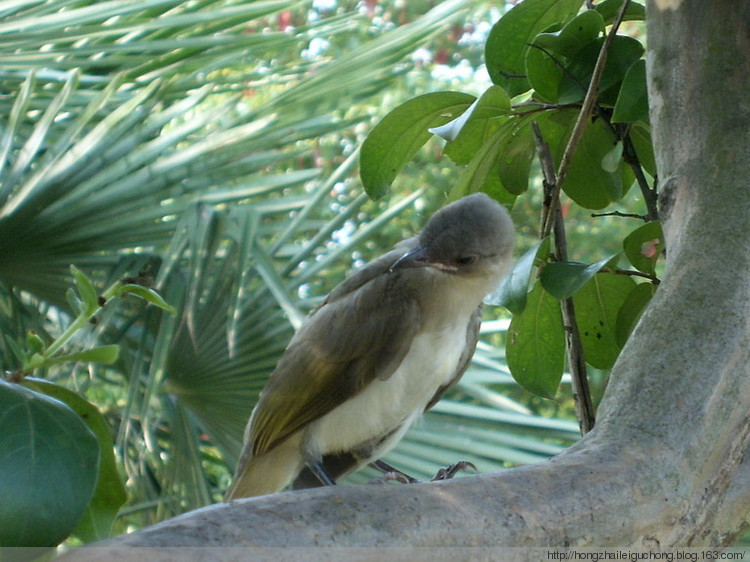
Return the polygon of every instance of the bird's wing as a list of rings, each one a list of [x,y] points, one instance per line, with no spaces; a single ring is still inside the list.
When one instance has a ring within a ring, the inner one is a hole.
[[[467,326],[466,339],[466,345],[459,359],[455,374],[451,380],[446,384],[440,387],[426,406],[424,411],[431,409],[442,397],[448,390],[458,382],[468,367],[474,354],[478,342],[480,325],[481,325],[483,307],[480,303],[480,305],[471,317]]]
[[[420,322],[420,311],[417,296],[400,279],[402,271],[389,271],[391,264],[404,252],[397,252],[382,257],[361,270],[334,290],[326,301],[305,323],[292,340],[273,373],[254,413],[249,437],[254,455],[262,454],[306,425],[327,413],[365,388],[374,377],[387,378],[394,372],[407,353]]]

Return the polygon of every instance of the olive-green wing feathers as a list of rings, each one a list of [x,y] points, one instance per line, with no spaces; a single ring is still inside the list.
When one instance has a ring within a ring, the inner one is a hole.
[[[385,379],[393,373],[407,353],[420,324],[419,300],[399,281],[402,271],[390,271],[390,267],[404,251],[387,254],[356,273],[331,293],[326,301],[303,325],[292,340],[264,390],[254,415],[249,437],[254,455],[260,455],[308,424],[329,412],[368,385],[376,374]]]

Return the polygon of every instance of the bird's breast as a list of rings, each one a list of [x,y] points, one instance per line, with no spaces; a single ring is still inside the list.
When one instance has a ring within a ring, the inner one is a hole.
[[[326,453],[351,450],[361,444],[400,429],[389,439],[388,443],[396,443],[414,419],[419,416],[439,388],[447,384],[454,378],[460,358],[466,346],[468,318],[454,318],[452,322],[432,330],[421,331],[414,338],[407,354],[392,375],[386,379],[375,377],[365,389],[307,427],[303,448],[312,459]],[[377,455],[383,454],[385,450],[378,450]]]

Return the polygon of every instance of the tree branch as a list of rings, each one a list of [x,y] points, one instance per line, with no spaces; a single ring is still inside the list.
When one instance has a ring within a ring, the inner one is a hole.
[[[572,298],[561,300],[561,308],[565,330],[569,368],[571,375],[571,385],[579,426],[584,435],[594,428],[595,420],[595,413],[589,387],[583,347]],[[568,260],[566,235],[562,213],[559,201],[555,205],[555,198],[559,199],[559,190],[554,190],[559,181],[555,175],[553,159],[547,143],[543,139],[541,131],[537,123],[531,123],[544,178],[545,208],[556,208],[556,214],[553,228],[556,259],[563,262]]]
[[[609,48],[622,22],[630,0],[625,0],[602,46],[594,68],[589,86],[576,122],[556,173],[557,183],[551,196],[551,206],[545,210],[542,221],[542,231],[544,237],[551,233],[562,184],[565,180],[570,163],[585,130],[591,113],[597,101],[599,83],[605,67]]]

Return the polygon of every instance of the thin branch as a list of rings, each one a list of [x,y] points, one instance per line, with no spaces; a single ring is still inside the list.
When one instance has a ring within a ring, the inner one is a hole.
[[[635,175],[640,190],[643,196],[647,209],[647,221],[654,221],[659,219],[657,203],[658,197],[656,186],[656,180],[654,180],[654,188],[649,187],[630,135],[628,130],[622,137],[623,145],[623,153],[624,161],[629,164]]]
[[[656,285],[660,284],[661,280],[655,275],[646,273],[639,271],[634,270],[614,269],[612,272],[616,274],[640,277],[647,279]]]
[[[584,101],[556,174],[556,183],[551,194],[550,207],[545,209],[542,224],[543,237],[549,235],[552,229],[556,214],[556,207],[559,203],[559,195],[562,184],[565,180],[570,163],[588,123],[590,115],[597,101],[599,84],[606,62],[609,48],[622,22],[630,0],[625,0],[601,48]]]
[[[594,218],[613,216],[625,218],[634,218],[642,220],[647,223],[650,220],[648,216],[632,213],[625,213],[618,211],[610,211],[612,212],[598,213],[592,213],[590,216]]]
[[[582,434],[587,434],[595,425],[595,415],[589,387],[583,348],[572,299],[568,298],[561,301],[561,308],[565,330],[569,367],[571,374],[571,383],[574,401],[579,424]],[[556,208],[553,224],[555,251],[556,258],[560,261],[567,261],[567,243],[562,210],[559,204],[555,205],[553,197],[559,198],[559,192],[554,196],[557,180],[555,176],[553,159],[549,147],[543,138],[538,123],[533,123],[532,127],[544,178],[545,202],[545,209]]]

